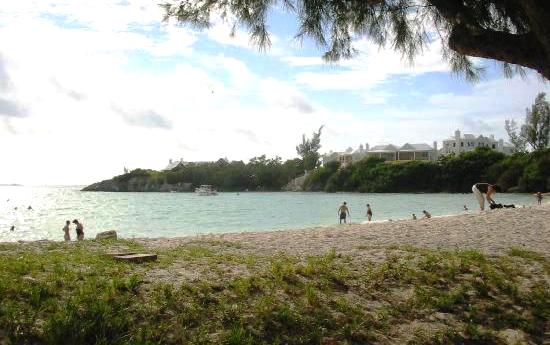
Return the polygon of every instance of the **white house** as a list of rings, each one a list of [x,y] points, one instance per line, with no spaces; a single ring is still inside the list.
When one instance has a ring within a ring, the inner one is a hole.
[[[482,135],[476,136],[472,134],[465,134],[461,135],[461,133],[457,128],[453,137],[443,140],[443,146],[440,151],[440,154],[447,155],[452,153],[459,154],[463,152],[473,151],[478,147],[488,147],[497,151],[508,155],[513,153],[514,151],[513,145],[510,144],[501,139],[497,141],[492,134],[488,137]]]
[[[175,160],[169,159],[169,164],[162,170],[165,171],[169,171],[181,166],[184,166],[189,163],[184,161],[183,162],[183,158],[180,158],[180,160]]]

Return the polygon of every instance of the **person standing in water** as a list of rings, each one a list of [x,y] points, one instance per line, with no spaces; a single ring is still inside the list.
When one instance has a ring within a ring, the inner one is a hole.
[[[366,214],[368,221],[371,221],[372,215],[373,215],[372,210],[370,206],[370,204],[366,204],[367,208],[367,212]]]
[[[76,226],[77,240],[80,241],[84,239],[84,228],[83,224],[76,219],[74,219],[73,222]]]
[[[546,195],[550,194],[550,193],[543,193],[539,191],[540,192],[538,192],[534,194],[537,198],[538,205],[541,205],[542,204],[543,196]]]
[[[340,207],[338,211],[339,215],[339,222],[341,225],[342,221],[343,220],[345,224],[346,222],[346,217],[348,214],[349,216],[349,210],[347,206],[347,203],[344,201],[342,205]],[[347,212],[347,215],[346,214]]]
[[[64,240],[68,242],[69,240],[70,242],[70,232],[69,234],[70,228],[70,220],[68,220],[67,219],[66,224],[63,228],[64,234]]]
[[[417,216],[413,213],[412,215],[412,219],[415,220],[417,220]]]
[[[477,183],[472,186],[472,191],[474,195],[478,201],[480,206],[480,210],[482,211],[484,210],[485,200],[486,199],[489,204],[495,204],[495,202],[492,198],[492,195],[500,190],[499,186],[495,184],[483,183]],[[485,197],[484,199],[484,195],[485,193]]]

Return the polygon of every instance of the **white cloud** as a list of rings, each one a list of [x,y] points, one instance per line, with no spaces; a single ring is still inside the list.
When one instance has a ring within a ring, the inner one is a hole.
[[[430,72],[444,72],[449,70],[447,64],[441,60],[439,40],[429,45],[422,56],[418,58],[415,64],[411,65],[391,49],[381,48],[363,38],[354,44],[361,53],[353,59],[341,61],[336,64],[325,64],[325,71],[317,72],[302,72],[296,74],[296,82],[314,90],[334,90],[353,91],[370,90],[379,85],[393,76],[401,75],[414,76]],[[281,59],[293,67],[316,66],[321,66],[322,59],[315,57],[286,57]]]

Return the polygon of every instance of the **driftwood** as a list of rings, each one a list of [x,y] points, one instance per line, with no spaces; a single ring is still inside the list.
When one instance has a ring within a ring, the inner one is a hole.
[[[113,258],[118,261],[122,261],[133,262],[138,263],[148,261],[156,261],[157,259],[157,255],[155,254],[131,254],[129,255],[124,255],[114,256]]]

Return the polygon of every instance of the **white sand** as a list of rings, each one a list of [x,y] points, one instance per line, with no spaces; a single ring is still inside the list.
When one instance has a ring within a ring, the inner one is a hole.
[[[536,251],[546,256],[550,256],[550,204],[516,209],[504,209],[481,212],[471,211],[467,214],[426,219],[389,221],[366,224],[339,225],[306,229],[265,232],[249,232],[174,238],[137,239],[150,248],[174,247],[187,243],[208,240],[219,240],[240,243],[244,250],[267,254],[282,251],[300,255],[319,254],[334,249],[338,252],[355,252],[359,249],[370,248],[385,248],[392,245],[409,245],[422,248],[460,250],[469,249],[477,249],[488,254],[502,254],[511,247],[515,247]]]

